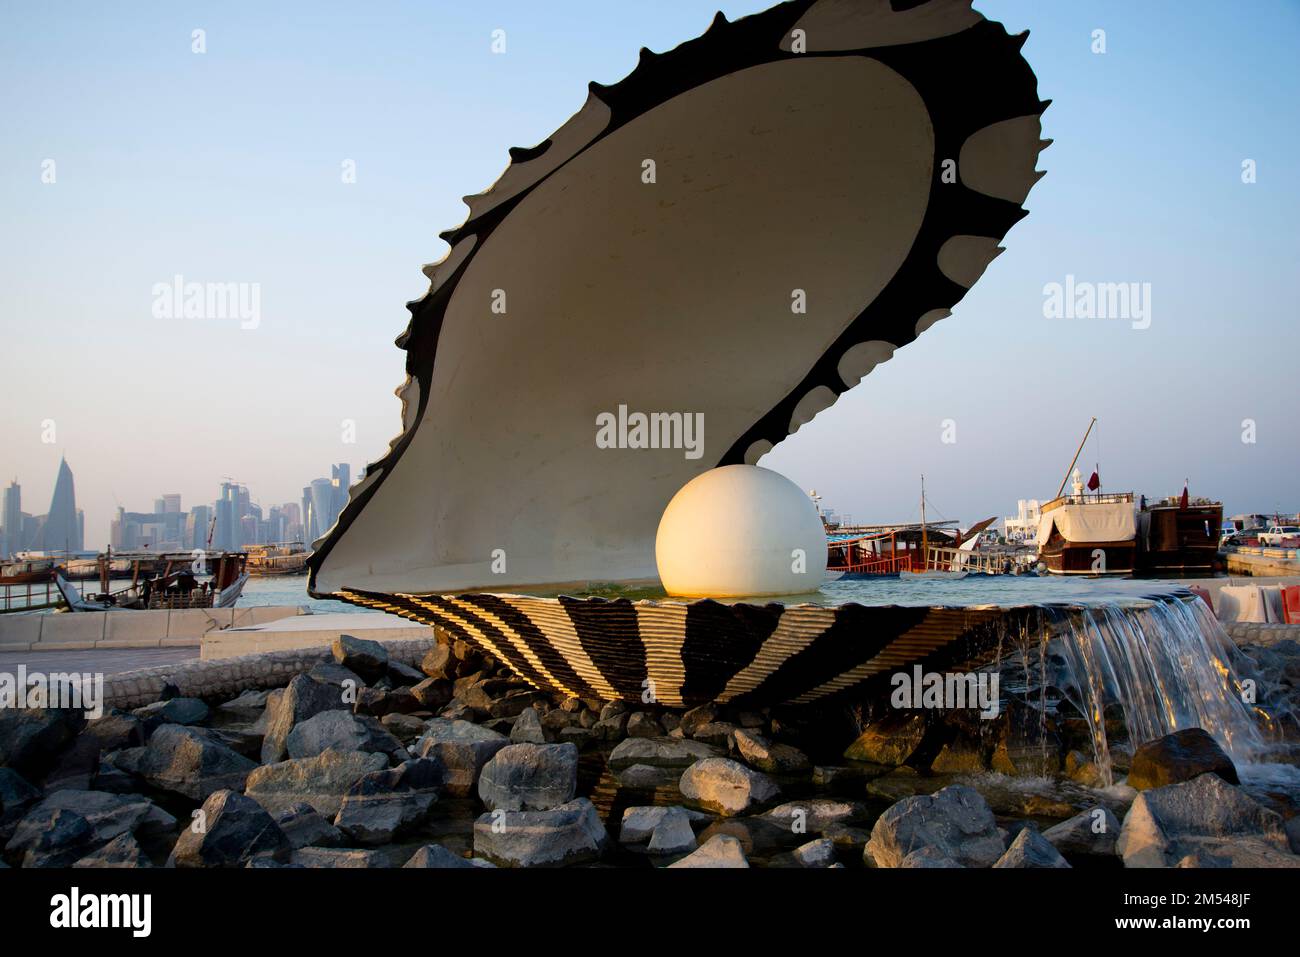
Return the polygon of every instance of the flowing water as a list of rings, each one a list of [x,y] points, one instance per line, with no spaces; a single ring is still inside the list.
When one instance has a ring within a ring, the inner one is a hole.
[[[1073,608],[1045,608],[1054,661],[1059,662],[1053,682],[1088,722],[1096,761],[1108,785],[1113,779],[1106,725],[1107,705],[1120,706],[1128,740],[1134,746],[1182,729],[1201,727],[1239,764],[1257,761],[1267,746],[1258,719],[1268,719],[1254,704],[1257,691],[1252,678],[1242,674],[1251,664],[1239,653],[1202,600],[1172,598],[1129,609],[1112,603]]]

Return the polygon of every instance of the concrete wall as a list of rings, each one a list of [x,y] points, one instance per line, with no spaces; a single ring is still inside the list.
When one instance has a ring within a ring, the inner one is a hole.
[[[0,616],[0,651],[82,650],[104,648],[200,647],[205,634],[234,627],[254,626],[297,616],[300,608],[294,606],[261,606],[229,609],[204,609],[92,612],[47,614],[13,614]]]

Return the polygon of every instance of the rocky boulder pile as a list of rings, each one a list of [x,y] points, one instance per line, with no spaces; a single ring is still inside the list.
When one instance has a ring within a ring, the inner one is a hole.
[[[1195,729],[1138,745],[1114,766],[1128,771],[1130,788],[1095,790],[1096,763],[1071,735],[1068,716],[1051,725],[1033,708],[1018,705],[996,723],[904,712],[859,718],[845,709],[819,716],[806,710],[753,710],[708,704],[690,709],[544,694],[465,642],[441,632],[417,668],[390,658],[383,644],[341,634],[328,655],[307,655],[274,686],[203,701],[171,692],[132,711],[114,710],[91,722],[81,714],[49,710],[0,712],[0,860],[10,867],[157,867],[462,868],[578,866],[1060,868],[1072,866],[1296,866],[1294,809],[1259,800],[1239,784],[1235,768],[1209,735]]]

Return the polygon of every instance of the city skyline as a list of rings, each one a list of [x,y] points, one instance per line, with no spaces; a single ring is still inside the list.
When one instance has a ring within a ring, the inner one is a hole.
[[[106,547],[117,549],[179,549],[210,547],[215,550],[232,550],[251,545],[301,541],[308,546],[332,526],[346,503],[351,480],[351,466],[345,462],[330,465],[330,478],[311,479],[302,489],[297,501],[263,503],[253,499],[248,485],[227,480],[220,483],[218,494],[211,502],[184,508],[185,495],[173,492],[155,493],[152,511],[132,511],[121,505],[115,507],[102,542],[94,531],[87,535],[85,510],[77,506],[74,472],[62,456],[49,506],[43,515],[24,508],[37,495],[15,475],[0,494],[0,558],[21,552],[101,551]]]

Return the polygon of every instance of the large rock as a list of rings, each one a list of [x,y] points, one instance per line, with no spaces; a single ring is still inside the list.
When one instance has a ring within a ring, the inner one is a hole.
[[[278,712],[279,705],[282,700],[287,688],[275,688],[268,692],[264,709],[250,729],[253,733],[265,735],[269,729],[272,720]]]
[[[429,709],[417,699],[411,688],[403,687],[387,690],[376,688],[361,687],[357,693],[353,710],[358,714],[382,717],[392,714],[408,714]]]
[[[718,714],[717,706],[709,702],[684,712],[681,716],[679,728],[684,736],[693,738],[698,729],[717,720]]]
[[[894,766],[903,765],[919,747],[926,733],[926,717],[919,712],[891,712],[868,726],[844,752],[845,759]]]
[[[242,692],[236,697],[222,703],[217,706],[219,710],[232,712],[243,715],[251,715],[260,713],[267,707],[270,694],[269,690],[248,689]]]
[[[76,868],[100,869],[105,868],[117,868],[121,869],[151,867],[152,863],[145,854],[138,841],[132,834],[126,833],[117,836],[102,847],[79,859],[72,866]]]
[[[685,808],[677,807],[670,807],[653,830],[646,846],[647,851],[653,854],[666,854],[681,853],[696,848],[697,844],[691,821],[691,817]]]
[[[177,697],[151,704],[135,710],[133,714],[144,722],[146,729],[152,730],[164,724],[176,724],[186,726],[200,724],[208,718],[210,712],[208,707],[201,699],[182,697]]]
[[[628,738],[615,747],[609,757],[609,766],[617,770],[639,764],[657,767],[687,767],[701,759],[717,756],[719,752],[714,748],[701,742],[670,737],[655,738]]]
[[[521,743],[542,744],[546,743],[546,737],[539,713],[535,708],[530,707],[523,710],[513,723],[509,737],[512,743]]]
[[[629,807],[624,810],[619,833],[619,842],[625,844],[639,844],[648,843],[652,838],[656,829],[661,825],[668,816],[680,813],[689,823],[711,820],[710,816],[701,812],[691,810],[678,805],[671,806],[637,806]]]
[[[1128,785],[1140,791],[1188,781],[1203,773],[1214,773],[1233,785],[1240,783],[1234,763],[1209,734],[1201,728],[1192,728],[1173,733],[1143,744],[1134,753],[1127,780]]]
[[[663,736],[664,730],[659,721],[651,714],[644,712],[637,712],[628,716],[625,726],[625,732],[630,737],[638,737],[653,738]]]
[[[33,780],[40,779],[52,765],[60,750],[80,732],[87,722],[83,712],[69,709],[0,707],[0,767],[8,767]]]
[[[257,769],[257,764],[229,748],[215,742],[198,730],[177,725],[163,725],[152,734],[139,762],[138,773],[154,787],[179,794],[200,802],[219,790],[242,790],[250,773]]]
[[[472,860],[456,855],[438,843],[422,846],[402,867],[416,869],[458,869],[480,867],[495,867],[490,862],[477,859]]]
[[[805,800],[785,803],[773,808],[762,815],[763,819],[794,833],[819,833],[835,825],[844,824],[863,819],[867,813],[865,806],[858,802],[846,800],[825,798],[810,798]]]
[[[126,748],[142,746],[145,742],[145,724],[138,716],[122,711],[114,710],[98,719],[88,722],[80,737],[95,739],[101,751],[112,751]]]
[[[770,774],[793,774],[809,770],[812,764],[805,754],[792,746],[771,741],[754,731],[740,728],[733,733],[732,740],[743,761],[752,767]]]
[[[737,729],[737,725],[724,721],[714,721],[697,728],[692,736],[694,741],[720,748],[728,748],[733,735]]]
[[[336,686],[343,690],[357,690],[365,686],[366,682],[354,671],[334,661],[322,661],[313,666],[306,674],[310,678],[318,683]]]
[[[19,819],[40,797],[41,792],[34,787],[15,771],[9,768],[0,768],[0,825],[8,824]]]
[[[287,739],[295,726],[325,711],[338,710],[351,711],[352,705],[341,685],[320,682],[300,673],[293,678],[273,706],[268,703],[268,720],[261,753],[261,763],[267,764],[283,761],[287,756]]]
[[[390,658],[387,667],[386,678],[398,687],[412,687],[425,680],[427,676],[420,670],[398,660]]]
[[[553,744],[536,744],[522,743],[509,745],[499,750],[483,768],[478,783],[478,795],[489,810],[502,809],[512,811],[549,809],[568,803],[576,795],[578,750],[573,743]]]
[[[450,645],[439,642],[429,649],[421,663],[421,671],[430,678],[451,680],[455,678],[456,674],[457,659],[452,654]]]
[[[234,791],[225,790],[214,793],[205,800],[198,817],[181,834],[173,850],[171,860],[176,867],[242,867],[256,857],[267,856],[279,862],[288,861],[292,850],[290,842],[272,818],[258,802]]]
[[[346,793],[334,823],[353,843],[365,846],[377,846],[388,843],[421,825],[437,799],[443,776],[442,767],[436,759],[422,758],[406,762],[395,768],[370,772],[359,779]]]
[[[308,846],[329,847],[339,846],[344,843],[343,833],[307,802],[299,802],[284,809],[276,815],[276,823],[295,850]]]
[[[85,790],[91,788],[99,770],[100,762],[100,748],[97,739],[86,736],[84,732],[74,739],[71,745],[65,748],[60,754],[45,778],[43,786],[47,792],[65,789],[76,789]]]
[[[92,828],[96,843],[105,843],[123,834],[157,835],[172,831],[178,823],[173,816],[147,799],[136,795],[121,795],[95,791],[66,790],[49,794],[28,812],[34,819],[45,820],[59,810],[71,811],[86,820]]]
[[[474,853],[502,866],[517,867],[555,867],[594,861],[599,858],[607,842],[607,834],[595,808],[587,798],[579,799],[546,811],[491,811],[478,818],[474,826]]]
[[[490,715],[495,718],[511,718],[516,717],[526,709],[544,705],[549,699],[545,693],[530,689],[517,689],[507,692],[504,696],[493,702],[488,710]]]
[[[1058,851],[1035,827],[1025,826],[1019,833],[1010,846],[993,865],[994,868],[1007,869],[1029,869],[1041,868],[1054,869],[1067,868],[1071,866]]]
[[[1065,857],[1113,857],[1121,828],[1120,822],[1108,808],[1098,807],[1083,811],[1067,820],[1055,825],[1043,832],[1043,837]]]
[[[416,743],[416,752],[419,756],[439,759],[444,769],[443,791],[451,796],[466,797],[475,794],[479,775],[486,764],[497,752],[509,744],[509,739],[497,732],[479,726],[467,721],[436,718],[429,720],[425,735]]]
[[[592,734],[598,739],[606,741],[620,741],[627,736],[627,727],[630,716],[626,713],[615,713],[606,718],[602,718],[595,723],[591,729]]]
[[[95,830],[84,817],[71,810],[59,808],[46,811],[30,813],[21,820],[4,851],[11,856],[21,855],[21,863],[23,868],[61,868],[70,866],[100,845]]]
[[[327,751],[316,757],[286,761],[257,768],[248,776],[245,793],[259,802],[269,813],[278,815],[299,802],[308,803],[324,816],[332,818],[337,814],[347,791],[365,774],[387,768],[389,762],[386,754]]]
[[[835,842],[830,838],[821,838],[806,843],[795,849],[792,855],[797,863],[806,868],[827,868],[835,863]]]
[[[989,867],[1002,856],[1005,846],[988,803],[973,789],[963,785],[952,785],[932,795],[917,795],[898,802],[886,810],[876,822],[864,853],[879,867],[900,867],[905,858],[919,849],[928,848],[926,856],[932,860],[936,856],[966,867]]]
[[[653,854],[677,854],[694,849],[698,845],[693,826],[699,823],[712,820],[710,815],[678,805],[670,806],[647,806],[629,807],[624,811],[619,834],[620,843],[630,845],[644,845],[645,850]]]
[[[963,865],[946,856],[938,846],[927,845],[918,848],[905,856],[896,866],[901,869],[961,869]]]
[[[414,716],[396,713],[391,713],[383,718],[381,723],[385,730],[404,743],[412,743],[424,733],[425,727],[425,721]]]
[[[375,719],[367,716],[359,716],[347,711],[332,710],[322,712],[296,725],[286,739],[286,748],[289,758],[294,759],[317,756],[327,750],[373,752],[389,754],[402,750],[402,744]]]
[[[739,763],[725,758],[707,758],[693,764],[683,773],[678,787],[688,803],[725,816],[744,813],[771,801],[779,794],[779,788],[770,778]]]
[[[451,683],[448,679],[430,677],[418,682],[411,687],[411,695],[422,708],[435,712],[449,703],[452,699],[452,688]]]
[[[694,852],[668,866],[673,868],[748,868],[749,865],[740,841],[736,837],[725,834],[717,834],[710,838]]]
[[[1226,858],[1236,866],[1267,867],[1300,867],[1300,857],[1291,853],[1281,817],[1214,774],[1202,774],[1189,781],[1141,792],[1125,816],[1116,849],[1127,867],[1171,867],[1188,857]]]
[[[378,642],[357,638],[351,635],[341,634],[332,644],[332,652],[335,662],[352,671],[368,682],[376,681],[386,675],[388,669],[389,657],[387,650]]]
[[[290,863],[296,867],[315,869],[360,869],[381,868],[389,866],[383,853],[377,850],[312,847],[306,847],[293,852]]]

